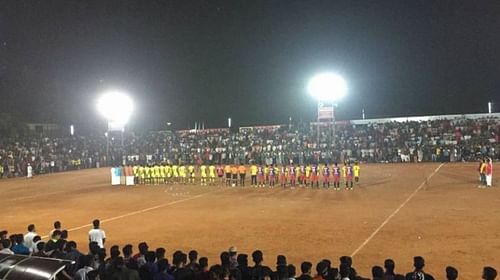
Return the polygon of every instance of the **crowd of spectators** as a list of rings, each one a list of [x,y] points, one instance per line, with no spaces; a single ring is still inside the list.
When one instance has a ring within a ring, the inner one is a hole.
[[[305,261],[301,263],[299,271],[294,265],[288,263],[285,255],[277,255],[275,268],[265,266],[263,252],[258,249],[251,254],[252,266],[247,254],[239,253],[234,246],[220,254],[220,259],[216,261],[199,256],[197,250],[191,250],[187,254],[179,250],[174,252],[169,260],[166,249],[160,247],[154,250],[145,242],[138,243],[138,251],[134,254],[134,245],[128,244],[120,248],[116,245],[109,247],[109,252],[105,248],[105,234],[99,227],[99,220],[93,220],[94,228],[89,231],[89,241],[88,250],[85,254],[74,241],[69,241],[67,231],[61,230],[61,222],[55,222],[48,241],[43,241],[36,231],[35,225],[29,225],[27,234],[13,234],[9,236],[7,231],[0,231],[0,254],[17,254],[60,259],[71,261],[59,275],[57,279],[91,280],[93,279],[108,280],[361,280],[365,279],[382,280],[434,280],[433,276],[425,270],[425,261],[423,257],[419,256],[414,257],[414,269],[404,274],[397,273],[394,260],[388,258],[384,262],[383,267],[378,265],[372,267],[371,276],[366,278],[359,275],[354,267],[351,256],[341,256],[337,265],[328,259],[324,259],[313,266],[312,262]],[[498,276],[495,268],[487,266],[483,268],[482,280],[493,280]],[[458,269],[448,266],[444,271],[448,280],[458,280]]]
[[[36,174],[109,165],[158,163],[163,162],[193,164],[246,164],[250,163],[265,164],[296,164],[341,162],[348,160],[367,162],[383,162],[474,161],[481,157],[487,156],[495,161],[500,159],[500,120],[496,117],[491,118],[473,119],[460,118],[449,120],[442,120],[402,122],[384,122],[364,124],[355,124],[348,122],[338,124],[333,128],[326,125],[321,128],[318,138],[316,126],[308,124],[288,126],[275,126],[240,128],[238,132],[225,129],[193,130],[172,132],[168,131],[152,132],[140,134],[129,132],[122,135],[96,136],[39,137],[5,138],[0,136],[0,176],[23,175],[29,162]]]

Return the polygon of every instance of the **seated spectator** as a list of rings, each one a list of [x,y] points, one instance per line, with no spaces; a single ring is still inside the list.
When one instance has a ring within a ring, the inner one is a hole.
[[[80,257],[80,261],[79,262],[81,267],[75,274],[73,278],[73,280],[88,280],[89,278],[89,272],[93,271],[94,270],[91,264],[93,260],[91,255],[84,255]]]
[[[30,255],[31,251],[30,250],[27,246],[24,245],[24,238],[22,234],[16,234],[14,238],[15,242],[15,246],[14,244],[11,249],[14,253],[15,254],[26,255]]]
[[[47,252],[51,252],[57,249],[58,247],[57,243],[59,239],[60,241],[61,235],[61,231],[59,230],[53,230],[52,232],[51,239],[46,243],[45,250]]]
[[[41,257],[48,257],[50,256],[46,254],[45,249],[45,242],[41,241],[37,243],[37,252],[33,254],[32,255],[32,256]]]
[[[1,250],[0,248],[0,253],[3,254],[13,255],[14,253],[11,249],[11,241],[8,239],[2,239],[1,241],[0,239]]]

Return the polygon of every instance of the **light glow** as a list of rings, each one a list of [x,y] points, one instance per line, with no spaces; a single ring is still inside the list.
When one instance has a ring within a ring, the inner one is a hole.
[[[103,94],[99,99],[97,103],[97,109],[101,115],[103,115],[107,120],[109,122],[124,124],[127,123],[133,111],[133,103],[131,98],[127,95],[121,92],[115,91],[111,91]]]
[[[323,73],[315,76],[310,80],[306,90],[310,93],[309,94],[319,101],[335,101],[345,96],[347,91],[347,85],[344,79],[340,76],[334,73]]]

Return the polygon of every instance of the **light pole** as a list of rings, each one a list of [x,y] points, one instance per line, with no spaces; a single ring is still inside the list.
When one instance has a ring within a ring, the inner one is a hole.
[[[98,100],[97,105],[97,109],[102,116],[107,120],[107,130],[105,135],[107,143],[107,157],[109,157],[109,133],[113,131],[121,131],[122,157],[125,150],[124,145],[123,134],[125,127],[129,120],[134,108],[132,99],[127,95],[121,92],[117,91],[108,91],[101,96]]]
[[[333,73],[322,73],[312,77],[307,86],[307,90],[311,96],[312,96],[318,101],[317,120],[317,143],[319,146],[320,138],[320,121],[324,119],[330,120],[332,123],[332,143],[335,133],[335,116],[334,112],[335,102],[347,94],[347,86],[345,80],[337,74]]]

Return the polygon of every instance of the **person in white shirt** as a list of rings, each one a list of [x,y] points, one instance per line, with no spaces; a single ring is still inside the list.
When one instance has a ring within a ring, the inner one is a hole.
[[[24,245],[29,248],[32,249],[33,247],[33,238],[37,235],[36,231],[35,226],[34,224],[30,224],[29,226],[28,224],[28,231],[24,236]]]
[[[28,163],[27,170],[27,178],[29,179],[33,178],[33,172],[32,172],[33,170],[31,165],[29,164],[31,163]]]
[[[104,248],[104,245],[106,237],[105,233],[102,229],[98,228],[100,227],[100,221],[97,219],[96,218],[93,222],[93,224],[94,228],[89,231],[89,241],[92,242],[96,242],[99,246],[100,248]]]

